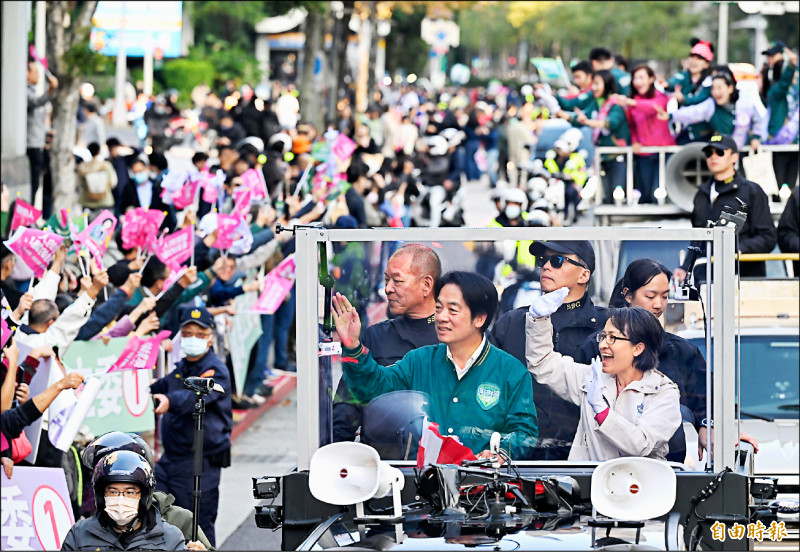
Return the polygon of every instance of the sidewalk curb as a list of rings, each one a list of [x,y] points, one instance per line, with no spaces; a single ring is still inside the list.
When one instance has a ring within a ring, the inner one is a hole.
[[[296,388],[297,382],[297,378],[293,376],[282,376],[273,387],[273,391],[268,400],[257,408],[251,409],[246,411],[247,413],[244,418],[233,426],[230,438],[232,444],[252,423],[268,410],[283,400],[290,392]]]

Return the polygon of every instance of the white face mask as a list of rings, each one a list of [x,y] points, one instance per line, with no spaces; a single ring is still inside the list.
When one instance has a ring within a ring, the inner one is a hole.
[[[195,357],[202,356],[208,350],[209,344],[208,339],[204,339],[199,337],[181,337],[181,350],[189,357]]]
[[[106,506],[105,511],[112,520],[119,526],[125,526],[129,524],[135,519],[138,514],[139,502],[139,498],[131,498],[124,496],[119,496],[115,497],[105,497]]]
[[[509,220],[513,220],[520,216],[522,211],[520,206],[514,204],[510,204],[505,207],[505,213]]]

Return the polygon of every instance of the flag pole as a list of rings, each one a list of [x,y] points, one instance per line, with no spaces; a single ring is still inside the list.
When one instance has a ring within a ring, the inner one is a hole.
[[[195,247],[194,243],[195,237],[195,225],[193,221],[192,226],[192,230],[191,251],[191,259],[189,267],[194,266],[195,254]]]

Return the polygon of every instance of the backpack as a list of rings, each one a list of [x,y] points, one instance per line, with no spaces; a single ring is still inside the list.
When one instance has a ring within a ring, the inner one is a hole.
[[[105,167],[98,170],[90,172],[84,175],[84,179],[86,184],[86,197],[88,201],[96,202],[101,201],[105,198],[107,193],[111,187],[111,179]]]

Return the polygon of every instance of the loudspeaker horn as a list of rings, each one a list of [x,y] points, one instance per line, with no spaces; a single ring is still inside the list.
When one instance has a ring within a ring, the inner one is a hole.
[[[341,442],[327,445],[317,450],[312,457],[309,468],[309,486],[311,494],[317,499],[328,504],[341,505],[348,505],[360,503],[375,497],[380,498],[391,493],[393,484],[402,489],[405,480],[401,471],[380,460],[380,456],[375,449],[365,444],[348,442]]]
[[[655,518],[668,513],[674,505],[676,496],[676,476],[672,468],[665,462],[649,458],[633,457],[624,457],[604,462],[595,469],[591,481],[591,502],[600,514],[611,518],[630,521],[637,521]]]
[[[693,211],[694,197],[700,184],[708,180],[711,175],[708,169],[702,149],[708,144],[704,142],[696,142],[685,145],[682,149],[671,156],[665,164],[665,186],[668,198],[671,203],[690,213]]]

